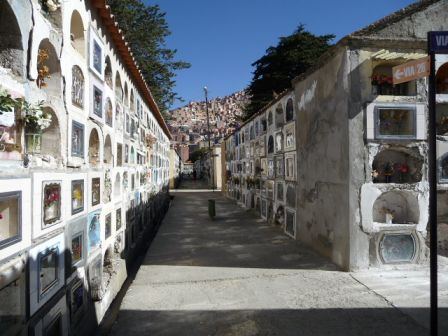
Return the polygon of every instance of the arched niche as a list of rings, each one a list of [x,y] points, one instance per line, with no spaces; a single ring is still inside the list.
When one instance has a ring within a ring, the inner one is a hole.
[[[417,149],[398,148],[390,148],[380,151],[375,157],[372,164],[372,181],[375,183],[416,183],[421,181],[422,177],[422,173],[423,159]]]
[[[268,154],[270,154],[274,152],[274,138],[271,134],[268,139]]]
[[[108,126],[112,127],[113,125],[113,107],[110,98],[107,98],[105,104],[104,108],[105,114],[105,121]]]
[[[294,112],[293,99],[291,98],[289,98],[286,105],[286,122],[292,121],[294,118]]]
[[[130,104],[129,102],[130,110],[131,112],[135,111],[135,100],[134,91],[135,90],[131,89],[130,94]]]
[[[130,157],[130,164],[135,164],[135,153],[134,148],[135,147],[131,146]]]
[[[129,105],[129,99],[128,86],[127,82],[125,82],[124,89],[124,103],[127,108]]]
[[[113,162],[112,146],[111,141],[110,134],[106,135],[104,146],[104,163],[108,164],[112,164]]]
[[[114,183],[114,195],[115,197],[119,197],[121,193],[121,180],[120,173],[117,173],[116,176]]]
[[[105,60],[105,83],[110,87],[108,88],[113,89],[113,77],[112,70],[111,61],[109,56],[107,56]]]
[[[70,33],[71,45],[82,57],[86,57],[86,50],[85,31],[83,22],[80,14],[78,11],[74,10],[71,17]]]
[[[61,73],[60,62],[54,47],[48,39],[43,39],[39,45],[37,60],[37,68],[38,76],[36,82],[39,88],[45,91],[47,95],[60,98],[62,96],[61,79]]]
[[[24,74],[24,54],[22,36],[18,22],[14,12],[8,3],[8,1],[1,1],[0,4],[0,67],[10,69],[14,75],[22,77]]]
[[[115,91],[114,89],[115,95],[115,101],[122,102],[123,98],[123,89],[120,75],[118,71],[116,72],[115,81]]]
[[[418,224],[420,213],[417,197],[410,192],[398,190],[382,193],[375,201],[373,207],[373,221],[375,222],[389,224]]]
[[[98,166],[100,162],[100,144],[98,132],[94,127],[91,131],[89,138],[89,147],[88,152],[89,160],[89,164],[94,167]]]
[[[55,158],[61,158],[61,131],[59,122],[57,117],[54,111],[49,107],[43,107],[44,114],[51,116],[51,122],[49,126],[42,131],[41,153],[44,155],[49,155]]]
[[[84,76],[80,67],[76,65],[75,64],[72,68],[72,86],[71,88],[72,104],[81,108],[85,107],[84,106],[84,99],[85,83]]]
[[[267,120],[268,126],[272,126],[273,122],[273,116],[272,111],[269,111],[268,114]]]
[[[372,72],[371,81],[372,89],[372,93],[376,95],[388,95],[407,96],[411,96],[416,95],[416,82],[415,80],[400,84],[393,85],[392,80],[392,67],[398,64],[380,64],[375,67]]]
[[[279,103],[276,108],[275,112],[275,116],[276,128],[279,128],[283,126],[284,124],[284,113],[283,108],[281,104],[282,103]]]
[[[441,66],[440,66],[436,73],[436,93],[439,94],[448,94],[448,63],[445,63]]]

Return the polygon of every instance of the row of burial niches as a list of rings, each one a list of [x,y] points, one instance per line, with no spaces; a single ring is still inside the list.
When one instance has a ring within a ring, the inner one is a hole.
[[[437,238],[438,254],[444,257],[448,257],[448,55],[437,55],[436,62],[436,103],[437,151],[438,175],[437,214]],[[429,245],[429,236],[428,234],[427,245]]]

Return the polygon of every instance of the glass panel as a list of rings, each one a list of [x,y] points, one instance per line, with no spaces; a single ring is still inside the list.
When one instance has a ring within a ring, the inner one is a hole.
[[[45,329],[44,336],[59,336],[63,334],[62,331],[62,315],[60,314],[54,319],[56,320],[52,321],[50,325],[46,328]]]
[[[72,156],[83,157],[84,155],[84,126],[81,124],[74,121],[73,120],[72,127],[72,153],[71,151]]]
[[[52,249],[45,253],[41,255],[39,259],[39,273],[40,287],[39,285],[40,292],[39,292],[41,296],[47,292],[58,280],[57,275],[58,267],[57,263],[58,255],[58,249]]]
[[[121,212],[121,208],[116,210],[116,230],[119,230],[120,229],[122,225]]]
[[[61,187],[60,183],[52,183],[44,185],[43,202],[43,218],[44,224],[50,224],[55,222],[60,219],[61,215]]]
[[[20,233],[21,225],[20,214],[20,210],[21,192],[16,192],[14,193],[6,193],[0,194],[0,247],[7,245],[12,242],[20,240]]]
[[[385,263],[410,262],[413,258],[415,254],[415,242],[413,236],[409,234],[386,234],[383,238],[380,245],[380,253]]]
[[[79,261],[82,259],[83,243],[83,235],[84,234],[80,233],[79,234],[72,238],[71,244],[72,264],[73,265],[74,265]]]
[[[78,66],[73,66],[72,71],[72,103],[77,106],[82,108],[84,105],[84,78],[83,74],[81,70]]]
[[[100,178],[93,178],[92,181],[92,206],[94,206],[100,203]]]
[[[83,211],[84,207],[84,180],[74,180],[76,181],[72,181],[72,214],[75,214],[80,212]]]
[[[415,110],[411,109],[401,108],[378,108],[376,117],[377,121],[377,130],[376,134],[378,138],[385,137],[396,137],[411,138],[415,137]]]
[[[102,107],[103,95],[102,91],[95,86],[93,88],[94,101],[93,102],[93,110],[94,114],[101,118],[102,118]]]
[[[72,318],[80,311],[83,306],[84,302],[84,287],[81,281],[73,287],[71,294],[71,314]]]

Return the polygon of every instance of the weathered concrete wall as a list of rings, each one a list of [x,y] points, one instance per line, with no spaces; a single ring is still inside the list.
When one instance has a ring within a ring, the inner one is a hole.
[[[297,102],[297,131],[298,203],[298,238],[329,257],[340,266],[345,269],[349,269],[349,211],[348,186],[350,170],[349,159],[349,135],[347,119],[348,103],[348,83],[346,79],[348,74],[348,67],[347,58],[344,49],[340,49],[329,62],[305,79],[295,84],[294,90]]]
[[[443,0],[431,5],[423,11],[419,11],[395,23],[390,24],[371,35],[376,37],[380,37],[394,39],[396,40],[400,38],[417,38],[426,39],[428,31],[432,31],[445,30],[448,20],[448,1]]]

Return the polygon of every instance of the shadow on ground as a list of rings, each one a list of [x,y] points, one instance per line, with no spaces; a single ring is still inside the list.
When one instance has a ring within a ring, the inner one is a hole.
[[[284,234],[281,228],[273,226],[256,217],[252,211],[243,211],[232,202],[221,197],[219,193],[197,193],[193,192],[175,196],[173,204],[164,221],[163,226],[142,265],[168,265],[191,266],[228,267],[289,269],[304,269],[337,270],[336,266]],[[216,216],[213,220],[208,217],[208,199],[215,199],[216,205]]]
[[[366,309],[340,309],[278,310],[244,310],[222,311],[203,311],[199,310],[183,311],[147,311],[125,310],[120,312],[120,325],[130,326],[126,330],[114,329],[113,335],[120,335],[125,333],[129,335],[143,334],[148,335],[219,335],[258,335],[331,336],[396,336],[400,335],[413,336],[428,336],[428,330],[422,327],[396,309]],[[416,309],[422,311],[414,313],[427,313],[426,309]]]

